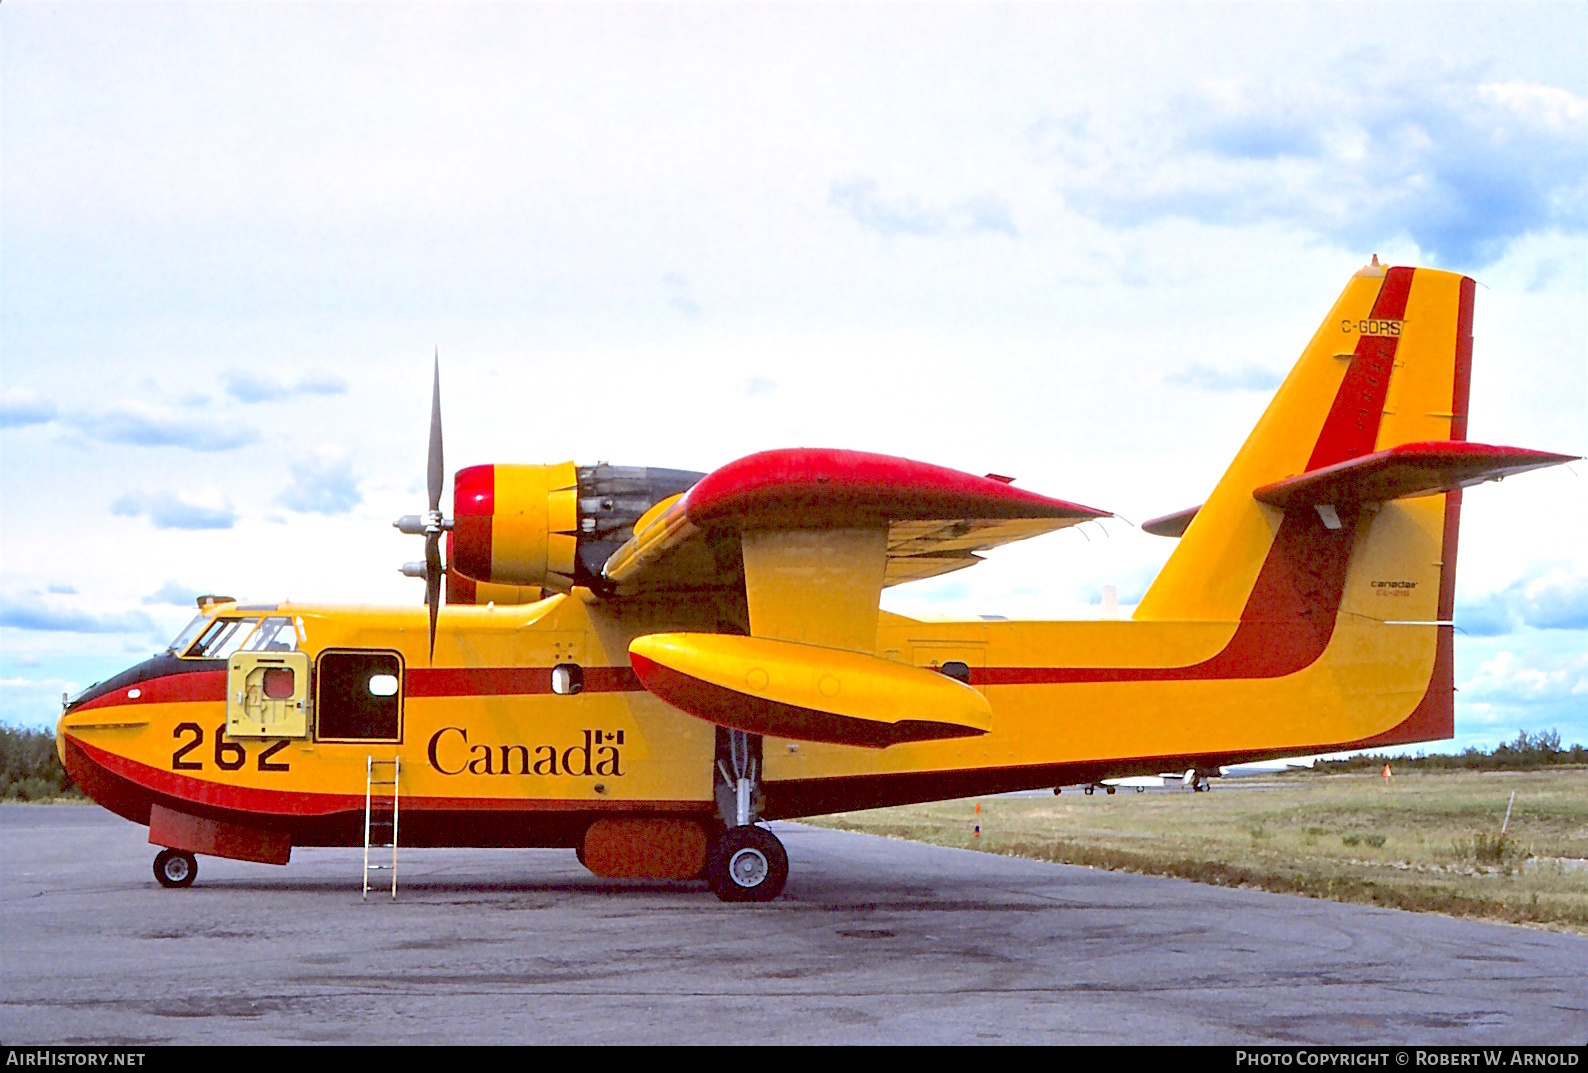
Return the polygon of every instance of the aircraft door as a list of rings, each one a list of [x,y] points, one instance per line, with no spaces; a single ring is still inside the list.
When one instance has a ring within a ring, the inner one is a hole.
[[[322,741],[402,741],[404,670],[401,654],[391,650],[337,649],[321,652],[316,669],[316,739]]]
[[[232,655],[229,660],[226,735],[231,738],[304,738],[308,735],[309,657],[303,652],[242,651]]]

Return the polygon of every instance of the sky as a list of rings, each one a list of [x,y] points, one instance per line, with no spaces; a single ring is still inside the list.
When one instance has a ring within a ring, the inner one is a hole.
[[[707,470],[755,450],[798,445],[850,447],[1017,477],[1023,487],[1114,511],[1119,517],[999,550],[976,569],[887,591],[883,606],[902,613],[1093,617],[1108,585],[1128,611],[1174,546],[1131,525],[1203,500],[1351,273],[1370,258],[1459,270],[1478,279],[1471,439],[1588,454],[1588,9],[1581,4],[617,5],[43,4],[0,5],[0,723],[52,726],[61,697],[163,648],[205,591],[264,601],[419,602],[423,585],[396,572],[421,549],[389,522],[422,509],[432,354],[441,355],[447,463],[595,461]],[[1557,728],[1568,743],[1588,738],[1588,467],[1581,462],[1473,490],[1462,516],[1457,623],[1457,749]]]

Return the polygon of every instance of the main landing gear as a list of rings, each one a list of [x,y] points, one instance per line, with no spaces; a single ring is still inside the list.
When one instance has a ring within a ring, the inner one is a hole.
[[[714,839],[707,852],[706,877],[709,888],[724,902],[764,902],[776,898],[783,888],[788,874],[788,857],[782,844],[767,828],[756,826],[761,802],[758,781],[761,764],[761,737],[738,731],[719,729],[714,789],[717,805],[725,830]]]
[[[153,864],[153,871],[156,878],[161,885],[168,888],[183,888],[191,886],[197,875],[197,858],[191,853],[164,848],[155,858]]]

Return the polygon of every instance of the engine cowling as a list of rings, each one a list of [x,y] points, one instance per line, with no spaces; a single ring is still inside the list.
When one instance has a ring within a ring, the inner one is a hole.
[[[456,588],[462,598],[465,582],[567,593],[575,585],[602,589],[601,569],[610,555],[632,535],[635,522],[656,503],[687,490],[705,475],[689,471],[608,465],[581,466],[568,462],[549,465],[480,465],[459,470],[454,478],[453,527],[449,548],[449,575],[460,575]],[[478,589],[472,599],[457,602],[483,602],[487,597]],[[525,602],[518,598],[498,602]]]
[[[461,573],[455,566],[456,560],[454,549],[455,533],[449,530],[446,535],[446,562],[453,564],[445,573],[445,603],[452,606],[465,605],[518,605],[532,603],[544,598],[545,593],[540,586],[520,586],[479,582]]]

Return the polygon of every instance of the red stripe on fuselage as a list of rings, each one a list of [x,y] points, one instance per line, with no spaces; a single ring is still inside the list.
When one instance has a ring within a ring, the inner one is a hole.
[[[431,698],[449,697],[551,694],[551,667],[541,667],[461,668],[411,668],[407,671],[405,687],[407,696]],[[152,703],[225,702],[227,672],[206,670],[161,677],[140,682],[87,702],[73,709],[73,713],[110,707]],[[599,693],[645,691],[643,686],[630,667],[586,667],[582,692]],[[140,691],[136,698],[127,696],[132,689]]]
[[[407,673],[406,691],[409,698],[552,694],[551,677],[553,667],[454,668],[410,668]],[[643,692],[644,687],[630,667],[588,667],[583,669],[584,681],[582,692]]]
[[[225,700],[227,671],[205,670],[164,676],[134,683],[83,703],[73,708],[72,713],[109,707],[156,703],[221,702]],[[135,697],[128,695],[135,690],[140,694]]]
[[[1341,508],[1341,529],[1327,530],[1313,511],[1287,511],[1250,593],[1234,635],[1224,649],[1207,660],[1187,666],[1135,668],[1123,667],[970,668],[972,686],[1108,682],[1251,679],[1280,677],[1306,668],[1322,655],[1332,636],[1357,527],[1358,513]]]

